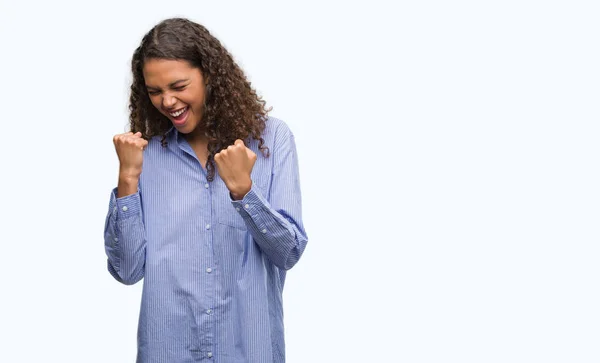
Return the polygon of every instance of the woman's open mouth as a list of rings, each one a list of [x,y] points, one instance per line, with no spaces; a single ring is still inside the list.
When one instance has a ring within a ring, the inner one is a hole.
[[[185,124],[189,110],[189,106],[186,106],[186,107],[176,111],[167,113],[172,117],[172,119],[174,124],[178,126],[181,126]]]

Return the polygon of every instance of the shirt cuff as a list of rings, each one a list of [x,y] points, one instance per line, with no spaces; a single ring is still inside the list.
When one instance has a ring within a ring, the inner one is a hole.
[[[242,216],[243,217],[248,214],[255,214],[259,210],[261,206],[267,205],[269,203],[263,197],[257,184],[253,181],[250,191],[240,200],[235,200],[231,199],[231,203]]]
[[[141,206],[139,190],[135,193],[130,195],[119,198],[117,198],[117,192],[118,188],[114,188],[112,192],[111,199],[111,204],[113,213],[116,213],[117,220],[122,220],[130,218],[134,216],[140,215],[141,211]]]

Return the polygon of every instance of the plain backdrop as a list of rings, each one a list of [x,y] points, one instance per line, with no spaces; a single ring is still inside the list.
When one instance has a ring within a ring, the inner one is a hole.
[[[310,241],[303,257],[289,273],[284,294],[287,359],[288,363],[321,362],[600,362],[599,187],[600,7],[596,1],[304,1],[300,2],[156,1],[0,1],[1,224],[0,228],[0,362],[134,362],[141,284],[122,286],[107,273],[102,235],[111,190],[117,183],[118,163],[111,136],[126,131],[130,57],[145,33],[160,20],[180,15],[205,25],[225,45],[278,118],[286,121],[296,136],[300,165],[304,222]]]

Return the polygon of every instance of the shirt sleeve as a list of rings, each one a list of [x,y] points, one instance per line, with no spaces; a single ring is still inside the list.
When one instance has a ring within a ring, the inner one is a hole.
[[[253,183],[250,191],[240,200],[231,200],[233,205],[244,220],[251,235],[259,247],[276,266],[285,270],[292,268],[299,260],[306,246],[308,240],[302,221],[301,196],[298,161],[294,136],[285,124],[280,124],[277,131],[273,149],[271,154],[273,158],[273,171],[270,193],[270,201],[266,200],[257,186]]]
[[[141,198],[139,191],[135,193],[121,198],[117,198],[117,188],[114,188],[111,193],[108,213],[106,218],[104,231],[105,251],[108,258],[107,263],[109,273],[118,281],[127,285],[131,285],[142,279],[144,275],[145,255],[146,242],[145,233],[143,222]]]

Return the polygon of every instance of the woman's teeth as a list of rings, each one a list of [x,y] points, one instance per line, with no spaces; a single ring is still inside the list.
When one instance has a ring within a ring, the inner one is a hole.
[[[183,108],[185,109],[182,109],[179,111],[172,113],[169,114],[173,117],[177,117],[184,113],[187,109],[187,107]]]

